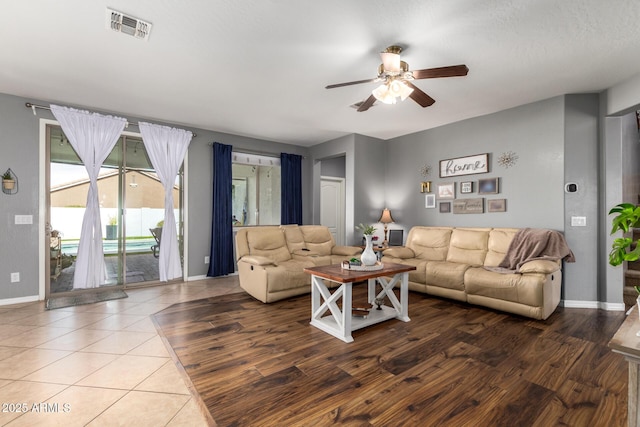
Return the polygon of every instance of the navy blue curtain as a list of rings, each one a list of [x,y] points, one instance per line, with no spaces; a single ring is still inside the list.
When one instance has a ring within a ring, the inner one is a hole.
[[[281,224],[295,224],[302,225],[302,156],[294,154],[281,153]]]
[[[212,229],[209,271],[207,275],[213,277],[227,275],[234,272],[235,268],[233,254],[232,196],[232,146],[218,143],[213,143],[213,178]]]

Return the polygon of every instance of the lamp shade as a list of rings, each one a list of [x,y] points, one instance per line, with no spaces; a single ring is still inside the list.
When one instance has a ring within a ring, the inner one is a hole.
[[[381,215],[380,219],[377,221],[384,224],[393,223],[394,221],[391,214],[390,210],[388,208],[384,208]]]
[[[387,84],[382,84],[372,91],[373,96],[378,100],[386,104],[396,104],[396,97],[392,95]]]
[[[396,73],[401,71],[401,66],[400,55],[395,53],[389,52],[383,52],[380,54],[383,64],[384,71],[389,72],[396,72]]]

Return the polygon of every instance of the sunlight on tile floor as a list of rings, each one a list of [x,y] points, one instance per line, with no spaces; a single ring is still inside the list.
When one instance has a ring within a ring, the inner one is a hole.
[[[0,426],[86,426],[134,425],[138,427],[151,426],[207,426],[206,420],[201,414],[174,362],[170,357],[149,316],[175,303],[221,295],[241,291],[236,276],[226,278],[205,280],[147,288],[126,290],[130,298],[46,311],[43,302],[5,306],[0,307]]]

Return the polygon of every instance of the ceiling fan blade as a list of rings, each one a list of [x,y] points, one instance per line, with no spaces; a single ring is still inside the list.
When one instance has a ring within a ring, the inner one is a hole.
[[[376,99],[373,95],[371,95],[358,107],[357,111],[359,112],[363,112],[368,110],[375,103]]]
[[[466,76],[469,70],[466,65],[457,65],[451,66],[434,68],[419,70],[413,70],[412,72],[414,79],[418,79],[437,78],[445,77]]]
[[[405,81],[406,85],[413,89],[413,90],[409,96],[411,98],[420,105],[424,108],[429,106],[435,103],[435,100],[428,95],[409,81]]]
[[[358,84],[375,82],[378,79],[377,78],[371,79],[370,79],[355,81],[343,83],[329,85],[324,88],[329,89],[335,88]]]

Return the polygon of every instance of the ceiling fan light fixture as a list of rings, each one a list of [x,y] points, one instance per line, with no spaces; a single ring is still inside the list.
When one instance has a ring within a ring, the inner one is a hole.
[[[389,85],[389,90],[391,94],[395,97],[400,97],[403,102],[413,91],[413,89],[407,86],[404,82],[397,80],[393,80]]]
[[[372,95],[379,101],[386,104],[396,104],[396,97],[392,95],[389,89],[388,84],[382,84],[372,91]]]
[[[372,91],[372,94],[377,100],[386,104],[395,104],[398,98],[403,101],[413,92],[413,89],[409,87],[402,81],[394,79],[387,83],[381,85]]]

